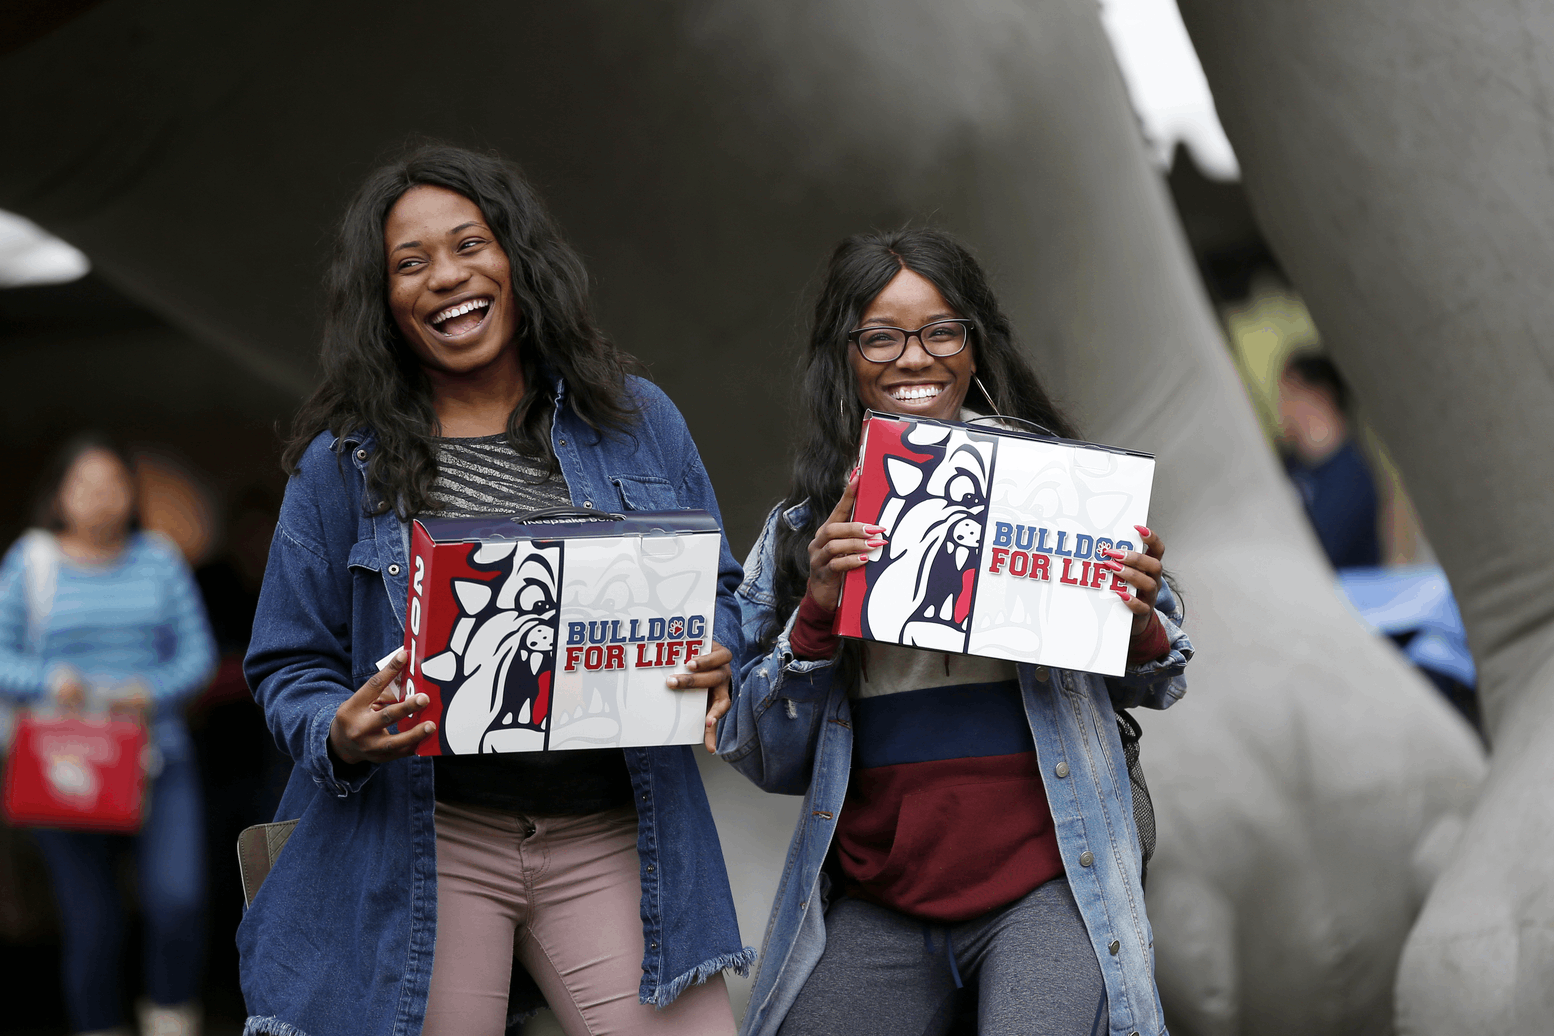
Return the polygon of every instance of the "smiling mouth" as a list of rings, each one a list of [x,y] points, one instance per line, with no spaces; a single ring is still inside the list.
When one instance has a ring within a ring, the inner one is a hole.
[[[430,317],[427,322],[432,329],[444,337],[458,337],[473,331],[481,325],[488,314],[492,302],[490,298],[482,297],[468,300],[462,303],[450,306]]]
[[[935,399],[941,392],[943,387],[933,384],[910,384],[894,386],[887,391],[892,399],[901,402],[920,402]]]

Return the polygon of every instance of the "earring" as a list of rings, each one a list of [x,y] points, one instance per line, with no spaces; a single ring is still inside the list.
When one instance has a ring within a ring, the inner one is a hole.
[[[997,406],[981,381],[974,373],[972,379],[975,384],[982,394],[989,405],[991,412],[991,416],[1000,416],[999,411]]]

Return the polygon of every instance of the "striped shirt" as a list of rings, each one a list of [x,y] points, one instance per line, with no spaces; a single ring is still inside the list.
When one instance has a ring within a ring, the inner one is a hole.
[[[432,494],[440,505],[439,515],[445,517],[472,517],[494,513],[516,514],[545,507],[571,504],[567,483],[558,469],[547,476],[546,467],[540,460],[519,454],[507,441],[505,434],[472,438],[436,438],[438,472]]]
[[[1014,663],[998,659],[937,652],[882,643],[864,643],[866,657],[852,703],[853,767],[836,832],[836,844],[849,893],[913,916],[947,922],[964,920],[1011,903],[1064,871]]]
[[[437,798],[441,801],[479,806],[527,815],[582,815],[626,805],[632,801],[630,779],[621,748],[472,756],[438,756],[434,761]],[[519,514],[546,507],[572,504],[569,487],[559,468],[547,476],[545,462],[519,454],[502,434],[481,437],[436,439],[438,473],[433,489],[439,517],[472,517],[488,514]]]

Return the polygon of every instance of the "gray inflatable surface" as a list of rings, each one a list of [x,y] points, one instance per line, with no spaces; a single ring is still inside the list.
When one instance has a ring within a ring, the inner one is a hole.
[[[1149,891],[1162,991],[1177,1033],[1388,1033],[1393,984],[1404,939],[1473,806],[1485,765],[1472,735],[1388,646],[1370,638],[1347,611],[1255,423],[1139,135],[1091,2],[910,2],[465,4],[456,13],[397,1],[323,6],[283,0],[260,13],[183,0],[110,0],[0,62],[10,153],[0,168],[0,206],[24,213],[89,252],[101,272],[269,380],[301,392],[311,381],[312,314],[326,231],[349,191],[385,147],[415,132],[496,148],[524,163],[591,264],[605,326],[651,366],[698,436],[738,550],[785,487],[794,347],[804,318],[798,294],[837,238],[862,228],[929,219],[967,238],[985,259],[1040,371],[1094,439],[1154,451],[1160,459],[1152,522],[1167,538],[1198,648],[1187,699],[1168,713],[1145,715],[1144,758],[1159,812],[1160,842]],[[798,800],[761,796],[720,763],[705,766],[748,941],[758,943]],[[1460,408],[1434,409],[1432,432],[1498,420],[1494,396],[1471,394]],[[1541,562],[1496,544],[1503,586],[1532,585]],[[1412,961],[1442,957],[1451,940],[1415,941]],[[1473,338],[1479,366],[1496,363],[1494,338]],[[1358,376],[1368,404],[1390,388]]]
[[[1505,0],[1438,0],[1401,6],[1379,0],[1337,5],[1262,0],[1234,5],[1182,0],[1183,13],[1205,65],[1261,224],[1309,303],[1336,360],[1352,380],[1401,468],[1460,604],[1478,666],[1485,721],[1493,746],[1491,771],[1462,842],[1408,940],[1398,980],[1399,1030],[1411,1034],[1532,1034],[1554,1026],[1554,798],[1554,600],[1548,592],[1554,565],[1542,543],[1554,511],[1554,338],[1554,110],[1554,8]]]

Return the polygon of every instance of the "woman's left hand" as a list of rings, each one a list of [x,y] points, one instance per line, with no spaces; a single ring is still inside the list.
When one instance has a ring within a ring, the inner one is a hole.
[[[1144,631],[1152,616],[1162,576],[1164,547],[1159,536],[1146,527],[1135,526],[1142,539],[1143,552],[1106,549],[1100,551],[1111,559],[1104,564],[1132,588],[1132,592],[1116,591],[1133,614],[1132,633],[1136,635]]]
[[[670,689],[683,690],[707,689],[708,700],[704,743],[708,752],[716,752],[716,722],[731,708],[732,652],[714,640],[709,651],[686,662],[687,673],[673,675],[666,680]]]

